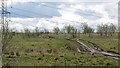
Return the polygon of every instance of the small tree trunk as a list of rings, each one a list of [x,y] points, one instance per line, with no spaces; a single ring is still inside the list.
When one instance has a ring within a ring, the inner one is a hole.
[[[100,36],[103,36],[103,33],[101,31]]]

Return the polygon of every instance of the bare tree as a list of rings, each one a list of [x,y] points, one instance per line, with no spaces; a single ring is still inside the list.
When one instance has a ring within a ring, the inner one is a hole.
[[[76,28],[72,27],[72,31],[71,34],[73,38],[77,37],[77,32],[78,30]]]
[[[103,29],[105,36],[108,36],[109,27],[108,24],[104,24],[103,27]]]
[[[54,27],[53,32],[54,30],[54,33],[58,35],[60,32],[60,31],[59,27]]]
[[[111,23],[108,28],[109,28],[109,32],[111,36],[115,33],[116,29],[116,26],[115,25]]]
[[[63,34],[65,34],[65,28],[63,28],[63,30],[62,28],[60,32]]]
[[[49,31],[46,29],[44,29],[44,33],[47,34],[49,34]]]
[[[77,29],[74,27],[70,25],[64,27],[67,34],[68,33],[69,34],[74,38],[77,36]]]
[[[66,33],[70,34],[73,28],[73,26],[69,25],[64,27],[66,28],[65,29]]]
[[[98,25],[97,28],[97,33],[101,35],[99,36],[103,36],[103,26],[102,25]]]
[[[84,34],[87,34],[88,30],[88,25],[85,21],[85,23],[81,23],[82,29]]]
[[[30,38],[31,37],[31,33],[29,29],[28,28],[24,28],[25,35]]]
[[[91,33],[95,32],[94,31],[94,29],[87,25],[89,24],[86,23],[82,23],[81,26],[82,24],[83,33],[85,34],[89,34],[89,37],[91,37]]]
[[[87,32],[89,35],[89,37],[91,37],[91,33],[94,33],[94,29],[90,27],[87,28]]]
[[[35,29],[35,36],[37,36],[37,38],[40,34],[39,28],[37,26]]]
[[[101,36],[106,35],[104,36],[108,36],[108,34],[109,32],[112,37],[113,32],[114,34],[116,30],[116,26],[115,25],[111,23],[110,25],[106,24],[102,24],[97,26],[97,31],[100,35]]]

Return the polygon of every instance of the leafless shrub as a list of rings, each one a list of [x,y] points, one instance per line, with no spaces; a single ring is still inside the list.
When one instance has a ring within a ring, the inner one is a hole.
[[[5,55],[9,55],[9,52],[7,51],[4,52]]]
[[[15,55],[13,51],[12,52],[11,50],[10,55]]]
[[[33,49],[27,49],[24,51],[28,53],[33,52]]]
[[[48,49],[47,51],[48,53],[52,53],[52,49]]]
[[[53,60],[58,60],[60,58],[56,58]]]
[[[39,57],[38,60],[42,60],[43,59]]]
[[[19,52],[16,52],[16,56],[20,56]]]

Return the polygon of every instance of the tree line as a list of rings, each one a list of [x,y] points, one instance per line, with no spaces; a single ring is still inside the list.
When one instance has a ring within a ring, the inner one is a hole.
[[[61,30],[59,27],[55,27],[53,28],[53,32],[50,32],[46,29],[42,30],[44,31],[40,31],[40,30],[37,26],[34,31],[35,32],[29,32],[31,31],[27,28],[24,29],[25,34],[29,37],[34,36],[38,37],[39,36],[41,35],[39,34],[46,34],[53,33],[57,35],[60,34],[68,34],[72,36],[70,37],[76,38],[77,36],[77,34],[81,33],[86,34],[90,35],[88,36],[91,37],[92,33],[96,33],[100,35],[101,36],[112,36],[117,30],[117,26],[111,23],[109,24],[101,24],[96,26],[97,28],[95,32],[95,28],[93,28],[86,23],[81,23],[81,27],[80,25],[81,31],[74,26],[70,25],[65,25]]]

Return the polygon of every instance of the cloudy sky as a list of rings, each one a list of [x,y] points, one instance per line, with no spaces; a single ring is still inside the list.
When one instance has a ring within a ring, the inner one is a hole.
[[[15,29],[20,30],[24,28],[22,27],[26,27],[32,30],[36,27],[38,27],[42,29],[46,28],[47,29],[50,31],[52,31],[53,27],[58,26],[59,28],[63,28],[65,26],[63,25],[68,25],[70,24],[76,27],[76,28],[80,28],[80,23],[87,22],[91,27],[96,28],[95,26],[98,24],[107,23],[113,23],[117,25],[118,21],[118,1],[120,0],[8,0],[8,11],[12,12],[11,13],[11,18],[10,27],[13,28],[17,28]]]

